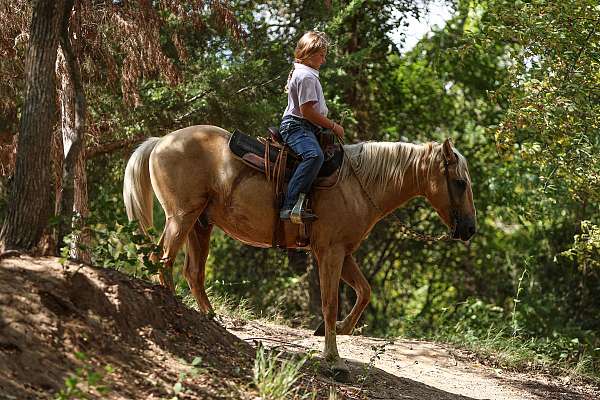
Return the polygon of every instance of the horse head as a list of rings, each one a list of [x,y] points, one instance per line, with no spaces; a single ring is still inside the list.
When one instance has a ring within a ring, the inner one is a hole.
[[[467,241],[476,233],[476,212],[473,201],[471,182],[466,160],[454,147],[450,139],[446,139],[442,144],[433,144],[429,162],[425,166],[428,179],[424,191],[425,196],[443,221],[451,230],[452,238]]]

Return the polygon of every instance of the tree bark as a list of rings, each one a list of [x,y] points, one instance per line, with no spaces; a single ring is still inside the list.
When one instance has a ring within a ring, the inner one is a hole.
[[[84,223],[89,216],[89,203],[87,185],[86,160],[85,151],[80,151],[75,164],[74,184],[75,188],[74,195],[73,208],[76,218],[74,221],[74,227],[78,233],[71,248],[70,256],[74,259],[91,264],[90,242],[91,244],[91,233]]]
[[[287,252],[288,264],[290,268],[295,274],[300,275],[306,273],[309,262],[309,255],[304,251],[293,249],[288,249]]]
[[[353,77],[350,84],[345,91],[344,96],[345,100],[355,113],[356,117],[356,128],[357,136],[363,140],[373,139],[373,132],[370,128],[369,123],[369,114],[367,110],[363,105],[365,104],[364,93],[368,92],[365,88],[364,74],[362,66],[354,64],[347,69],[348,74]],[[352,26],[351,35],[344,49],[348,55],[352,55],[359,51],[363,48],[361,41],[361,35],[359,27],[359,21],[363,20],[366,15],[360,8],[355,15],[351,17],[350,24]]]
[[[55,90],[55,67],[60,30],[65,10],[64,0],[35,0],[32,5],[32,19],[30,29],[30,41],[25,66],[26,90],[20,125],[20,133],[18,137],[14,179],[11,185],[6,216],[0,235],[0,241],[4,250],[34,251],[47,224],[52,207],[51,190],[50,148],[53,128],[56,123]]]
[[[65,5],[66,12],[63,18],[60,41],[61,55],[58,68],[61,76],[61,115],[64,158],[61,183],[62,187],[58,210],[61,220],[58,233],[58,245],[61,249],[64,245],[64,237],[75,230],[75,234],[70,245],[70,257],[76,259],[89,262],[90,258],[85,241],[88,236],[84,231],[85,221],[89,214],[87,191],[87,179],[85,169],[84,144],[84,134],[86,114],[86,100],[78,60],[71,43],[71,36],[69,32],[69,23],[74,0],[66,0]]]

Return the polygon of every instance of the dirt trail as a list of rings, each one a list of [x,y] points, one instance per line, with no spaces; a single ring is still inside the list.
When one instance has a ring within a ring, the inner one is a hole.
[[[0,260],[0,400],[54,399],[59,391],[65,389],[65,380],[77,378],[77,388],[82,390],[88,399],[225,399],[258,400],[258,393],[252,382],[253,365],[257,342],[292,353],[321,350],[323,338],[313,336],[311,331],[285,327],[259,321],[243,321],[220,318],[211,321],[183,305],[162,287],[132,278],[117,271],[71,264],[64,268],[53,258],[12,257]],[[344,399],[462,400],[477,399],[510,400],[556,399],[577,400],[600,399],[600,388],[579,384],[568,385],[557,378],[508,373],[480,365],[459,351],[433,343],[403,340],[390,341],[358,336],[339,336],[338,340],[341,356],[348,360],[351,371],[349,383],[342,384],[333,381],[317,358],[304,368],[299,385],[300,394],[316,393],[316,399],[328,399],[331,387]],[[104,374],[102,383],[108,390],[102,393],[99,387],[86,385],[88,373],[102,370],[107,364],[113,367],[112,372]],[[200,361],[192,368],[189,363],[195,358]],[[86,354],[83,361],[78,354]]]
[[[567,385],[561,378],[536,375],[512,373],[488,367],[476,362],[467,353],[439,344],[423,341],[399,339],[393,341],[359,336],[337,336],[340,355],[348,360],[353,385],[339,385],[339,390],[351,398],[386,399],[409,399],[456,400],[479,399],[502,400],[539,400],[543,399],[572,400],[600,400],[600,389],[584,385]],[[323,338],[313,336],[311,331],[252,321],[240,326],[230,321],[224,325],[231,332],[248,342],[261,341],[265,346],[295,352],[322,351]],[[364,385],[357,384],[366,378]]]

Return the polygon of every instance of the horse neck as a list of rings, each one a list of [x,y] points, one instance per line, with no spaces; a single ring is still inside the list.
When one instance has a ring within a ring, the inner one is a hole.
[[[422,188],[425,182],[425,178],[422,172],[423,168],[419,165],[423,157],[427,155],[426,147],[422,145],[416,145],[408,143],[395,143],[392,145],[385,144],[384,147],[390,147],[385,151],[395,151],[402,156],[397,159],[399,163],[396,173],[392,174],[390,169],[383,168],[378,171],[379,175],[375,179],[371,178],[369,184],[365,188],[371,198],[382,212],[386,215],[402,205],[411,199],[415,197],[424,195]],[[381,152],[374,152],[372,156],[376,158],[381,156]],[[373,170],[377,171],[377,167]]]

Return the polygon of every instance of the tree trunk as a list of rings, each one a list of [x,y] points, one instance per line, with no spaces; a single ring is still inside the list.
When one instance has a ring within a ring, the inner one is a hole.
[[[293,249],[287,249],[287,255],[289,268],[297,275],[301,275],[306,273],[309,262],[309,255],[304,251]]]
[[[55,67],[60,30],[65,10],[63,0],[35,0],[32,5],[32,19],[30,29],[30,41],[25,66],[26,88],[25,99],[21,114],[20,133],[18,137],[14,179],[11,186],[8,201],[7,214],[0,235],[0,240],[6,250],[13,250],[31,251],[35,249],[48,222],[48,218],[52,208],[51,189],[50,149],[53,129],[56,123],[55,92]]]
[[[58,204],[58,214],[61,218],[58,234],[59,249],[64,246],[64,237],[75,230],[75,234],[70,245],[70,257],[76,259],[89,262],[90,258],[86,239],[89,235],[82,231],[85,225],[84,220],[88,217],[87,178],[85,172],[84,143],[84,135],[86,112],[86,101],[77,57],[73,50],[69,28],[69,23],[74,0],[66,0],[65,7],[67,11],[64,16],[60,41],[61,50],[59,59],[58,68],[61,78],[61,89],[60,93],[61,109],[61,123],[64,158],[62,173],[62,190]]]
[[[76,216],[74,220],[74,228],[78,232],[74,239],[71,248],[70,256],[74,259],[91,264],[91,255],[90,251],[91,235],[89,230],[84,223],[89,216],[89,213],[86,167],[86,162],[87,158],[84,151],[80,151],[75,164],[74,186],[75,186],[73,206],[73,210]]]
[[[62,175],[64,159],[63,152],[63,143],[61,126],[57,126],[53,133],[51,152],[52,167],[52,179],[54,183],[54,215],[56,216],[60,215],[60,206],[62,194]],[[59,226],[54,225],[50,234],[50,238],[49,242],[51,242],[46,254],[51,255],[60,254],[60,249],[58,246],[58,234]],[[62,94],[59,89],[59,99]],[[62,100],[59,100],[62,105]]]
[[[344,94],[344,98],[347,103],[352,109],[356,117],[356,135],[363,140],[373,139],[374,133],[369,124],[369,114],[367,110],[364,106],[365,102],[364,94],[367,93],[363,66],[354,64],[347,69],[348,74],[353,77]],[[363,47],[359,26],[359,22],[365,17],[365,13],[360,8],[355,15],[351,18],[350,23],[352,27],[350,31],[351,35],[345,47],[345,51],[348,55],[352,55],[364,48]]]

